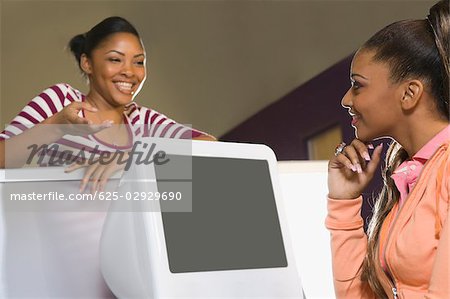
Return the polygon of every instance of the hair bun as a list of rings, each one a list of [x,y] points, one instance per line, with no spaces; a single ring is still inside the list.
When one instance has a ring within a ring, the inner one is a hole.
[[[78,63],[80,63],[81,55],[85,52],[86,34],[78,34],[71,39],[69,43],[69,48],[75,57]]]

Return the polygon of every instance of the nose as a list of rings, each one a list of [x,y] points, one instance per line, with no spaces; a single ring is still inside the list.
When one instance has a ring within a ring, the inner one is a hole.
[[[353,104],[352,101],[351,92],[351,88],[349,88],[345,95],[343,97],[341,101],[341,103],[342,107],[350,109],[351,108]]]
[[[128,63],[125,63],[122,68],[121,70],[121,74],[125,76],[126,77],[132,77],[134,75],[133,68],[132,64]]]

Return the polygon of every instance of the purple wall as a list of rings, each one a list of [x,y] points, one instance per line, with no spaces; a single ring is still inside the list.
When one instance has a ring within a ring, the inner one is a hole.
[[[354,138],[354,129],[350,126],[351,118],[346,110],[340,104],[341,99],[350,86],[349,73],[352,54],[294,90],[279,100],[263,109],[227,133],[220,137],[221,141],[260,143],[270,146],[274,151],[278,160],[308,160],[307,140],[311,137],[331,127],[340,125],[344,141],[349,142]],[[378,193],[382,185],[381,173],[379,169],[374,180],[364,193],[366,199],[370,199],[371,195]],[[362,213],[365,220],[370,214],[370,205],[366,200]]]
[[[350,125],[351,119],[346,110],[341,107],[340,100],[349,87],[349,69],[352,57],[348,57],[304,84],[300,86],[279,100],[260,111],[221,137],[219,140],[258,143],[263,143],[271,147],[276,153],[278,160],[291,160],[308,159],[307,144],[308,138],[324,130],[336,125],[340,125],[343,131],[344,140],[352,140],[354,133]]]

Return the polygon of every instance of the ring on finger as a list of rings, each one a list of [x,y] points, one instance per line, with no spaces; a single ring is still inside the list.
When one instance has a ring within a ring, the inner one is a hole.
[[[337,156],[343,152],[345,147],[346,147],[346,143],[344,142],[342,142],[338,144],[335,149],[335,156]]]

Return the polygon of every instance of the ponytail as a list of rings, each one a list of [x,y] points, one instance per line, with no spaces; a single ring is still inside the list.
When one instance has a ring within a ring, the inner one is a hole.
[[[440,99],[447,108],[447,114],[448,114],[450,86],[449,81],[450,72],[449,71],[449,65],[450,61],[449,56],[449,40],[450,28],[449,5],[450,5],[448,0],[441,0],[430,8],[429,14],[427,18],[429,25],[432,31],[435,42],[440,58],[441,63],[442,81],[442,98]]]
[[[380,281],[376,274],[375,268],[377,263],[379,263],[379,257],[376,249],[379,243],[379,238],[382,225],[387,216],[394,206],[399,200],[400,194],[391,176],[396,168],[408,158],[408,153],[397,142],[393,142],[388,149],[387,153],[385,169],[383,176],[384,186],[375,203],[373,215],[368,227],[368,240],[367,253],[363,262],[362,269],[361,280],[367,282],[379,298],[384,298],[386,295]]]

